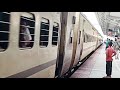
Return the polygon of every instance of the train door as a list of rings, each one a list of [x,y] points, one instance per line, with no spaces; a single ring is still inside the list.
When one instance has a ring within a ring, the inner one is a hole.
[[[75,27],[76,18],[75,14],[77,13],[75,12],[66,13],[65,15],[64,11],[61,15],[62,20],[61,23],[61,30],[60,39],[60,43],[58,47],[58,54],[56,68],[56,74],[54,75],[63,76],[63,74],[65,74],[69,69],[71,62],[73,55],[72,57],[73,53],[73,47],[74,47],[73,44],[74,42],[78,43],[76,41],[77,41],[77,35],[75,36],[75,32],[77,34],[77,32],[73,30],[78,27]],[[74,48],[74,52],[76,52],[76,49]],[[76,40],[75,42],[75,38],[76,38]]]
[[[81,31],[80,44],[80,49],[79,53],[80,51],[79,58],[78,60],[81,61],[83,59],[81,58],[83,51],[83,44],[85,40],[84,33],[84,28],[85,20],[83,19],[81,19],[80,25],[81,25],[80,29]]]
[[[72,20],[72,25],[71,29],[72,27],[72,31],[71,31],[73,35],[72,36],[72,40],[71,44],[67,44],[66,46],[66,50],[64,60],[62,71],[61,73],[62,75],[66,73],[66,75],[68,71],[69,72],[73,66],[75,60],[77,45],[78,35],[79,27],[79,23],[80,19],[79,21],[80,16],[80,12],[76,12],[72,14],[71,12],[72,16],[73,15],[71,19],[71,14],[68,18],[69,20],[67,21]],[[71,23],[68,23],[68,28],[71,24]],[[66,39],[66,41],[68,40],[70,39]],[[67,38],[69,35],[67,36],[66,34]],[[68,31],[69,33],[69,30]]]
[[[71,61],[69,70],[70,70],[76,65],[79,60],[80,50],[80,38],[81,34],[80,27],[80,13],[76,13],[76,20],[74,28],[74,37],[73,48]]]
[[[61,29],[59,35],[60,37],[58,41],[58,46],[57,59],[56,64],[55,77],[61,77],[61,73],[63,65],[63,63],[65,52],[65,43],[66,37],[66,33],[67,27],[66,29],[67,25],[68,12],[61,12],[61,18],[60,16],[61,22],[60,20],[61,24]]]

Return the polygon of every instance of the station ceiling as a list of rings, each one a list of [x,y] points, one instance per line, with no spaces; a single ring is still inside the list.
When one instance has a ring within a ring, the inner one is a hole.
[[[95,12],[96,16],[101,27],[104,34],[110,36],[114,37],[117,36],[115,35],[120,36],[120,12]]]

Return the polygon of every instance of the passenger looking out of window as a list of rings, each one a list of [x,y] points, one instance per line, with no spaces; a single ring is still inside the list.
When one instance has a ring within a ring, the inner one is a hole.
[[[31,43],[29,42],[33,39],[32,38],[30,34],[29,28],[27,27],[29,27],[26,22],[22,22],[24,23],[22,24],[20,34],[21,32],[20,41],[22,41],[24,42],[21,42],[21,46],[22,48],[26,47]]]

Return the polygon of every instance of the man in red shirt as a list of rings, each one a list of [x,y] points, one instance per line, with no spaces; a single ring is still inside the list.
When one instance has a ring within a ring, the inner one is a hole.
[[[105,77],[109,77],[107,78],[111,77],[112,69],[112,61],[113,61],[112,57],[116,55],[116,53],[114,49],[112,47],[112,42],[109,42],[109,46],[106,50],[106,72],[107,76]]]

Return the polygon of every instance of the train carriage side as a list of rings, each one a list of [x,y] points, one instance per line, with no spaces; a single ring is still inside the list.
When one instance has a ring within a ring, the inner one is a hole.
[[[6,77],[11,78],[33,78],[37,77],[38,78],[44,78],[50,77],[48,78],[54,77],[55,71],[55,67],[57,55],[57,47],[58,47],[57,43],[58,37],[58,33],[60,29],[60,14],[56,14],[55,12],[15,12],[11,12],[6,14],[10,15],[9,19],[11,19],[5,21],[1,19],[0,24],[4,26],[4,24],[10,25],[8,26],[10,27],[5,29],[9,29],[9,37],[7,34],[6,37],[9,38],[7,42],[9,43],[7,49],[4,50],[4,48],[0,49],[0,77],[2,78]],[[27,22],[30,33],[32,37],[32,40],[28,42],[31,44],[25,47],[21,47],[19,44],[22,42],[23,43],[26,41],[21,41],[19,38],[21,37],[20,32],[21,26],[23,26],[21,22],[23,21]],[[0,45],[4,45],[2,44],[1,43],[5,42],[4,38],[0,38]],[[2,35],[1,33],[5,32],[4,28],[1,28],[0,33]],[[4,18],[6,13],[2,13],[3,16],[0,16],[0,18]]]
[[[65,74],[66,72],[71,71],[71,69],[80,61],[84,59],[82,58],[84,58],[89,54],[96,49],[97,43],[97,31],[91,23],[90,23],[81,13],[79,18],[75,18],[79,20],[75,22],[78,22],[74,24],[71,23],[72,21],[73,16],[77,13],[76,12],[74,13],[68,13],[67,21],[67,25],[65,31],[66,29],[65,38],[66,36],[65,43],[65,48],[64,59],[62,65],[63,63],[62,69],[60,75],[61,73],[61,76]],[[73,36],[72,36],[68,33],[71,33],[71,31]],[[69,39],[72,44],[67,43],[69,42]],[[74,30],[69,29],[71,28]]]
[[[84,19],[84,25],[82,29],[84,33],[83,34],[83,39],[84,37],[83,42],[83,48],[82,53],[81,60],[84,58],[94,50],[96,45],[96,40],[97,36],[96,35],[96,31],[90,22],[89,22],[83,15],[81,20],[83,21]]]
[[[99,38],[98,43],[98,48],[101,44],[102,46],[103,41],[102,43],[103,39],[101,35],[99,35],[98,38]]]
[[[84,21],[82,19],[81,12],[80,14],[79,17],[80,15],[79,20],[78,27],[77,31],[78,35],[77,39],[76,52],[73,64],[74,65],[70,67],[76,67],[76,66],[80,60],[82,54],[83,42],[83,33],[84,33],[82,29],[83,29],[84,23]]]
[[[60,36],[59,34],[61,29],[60,14],[59,12],[0,12],[0,77],[3,78],[5,77],[10,78],[53,78],[55,75],[56,65],[57,55],[59,51],[58,46],[58,42],[63,43],[59,41]],[[67,25],[65,28],[65,40],[63,44],[65,44],[65,50],[64,54],[62,70],[61,71],[61,75],[62,75],[77,64],[78,62],[84,58],[94,50],[100,45],[101,37],[97,35],[96,31],[94,28],[86,18],[81,14],[74,12],[68,12],[67,21]],[[31,40],[26,42],[21,40],[22,35],[24,35],[21,31],[21,30],[23,26],[28,28],[29,32],[30,30]],[[24,21],[27,25],[26,27],[24,23],[23,23]],[[99,38],[99,39],[97,43],[97,38]]]
[[[65,41],[59,43],[63,43],[65,45],[64,49],[65,51],[61,53],[65,55],[64,56],[63,59],[62,57],[63,63],[60,64],[62,64],[62,68],[60,73],[58,74],[61,76],[63,76],[69,69],[71,62],[73,49],[74,37],[75,37],[74,34],[75,33],[77,32],[74,32],[75,24],[76,17],[75,16],[76,12],[68,12],[67,18],[66,21],[67,19],[66,24],[65,33],[63,35],[65,35]],[[62,34],[60,37],[63,37]]]

